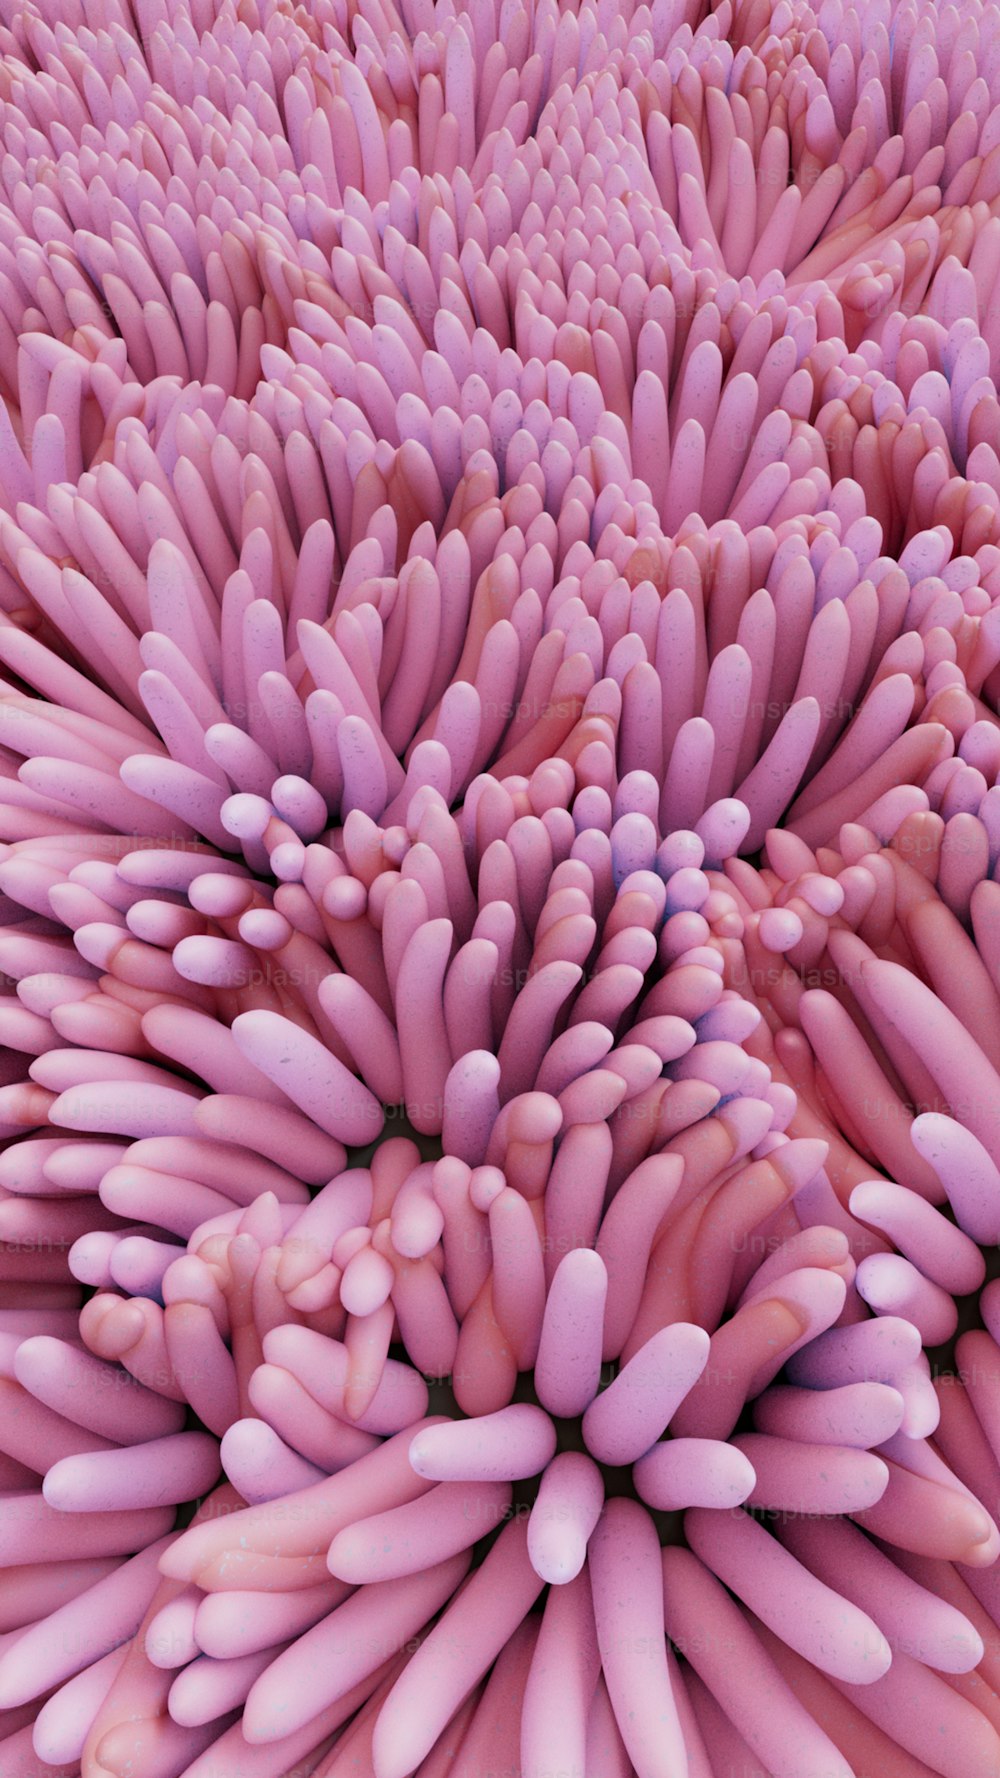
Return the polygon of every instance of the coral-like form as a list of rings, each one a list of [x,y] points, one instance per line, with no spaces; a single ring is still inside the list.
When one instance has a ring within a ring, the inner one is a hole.
[[[1000,1778],[1000,1281],[987,1281],[1000,1215],[1000,5],[909,0],[595,0],[0,0],[0,1778]]]

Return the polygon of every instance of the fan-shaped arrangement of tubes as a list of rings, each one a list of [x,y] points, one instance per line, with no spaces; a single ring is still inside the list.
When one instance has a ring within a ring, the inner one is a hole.
[[[1000,1755],[1000,1281],[1000,905],[1000,6],[852,0],[0,0],[0,1778],[999,1778]]]

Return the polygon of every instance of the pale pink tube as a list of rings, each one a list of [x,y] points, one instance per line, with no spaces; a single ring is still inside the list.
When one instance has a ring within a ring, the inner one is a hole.
[[[1000,1415],[997,1411],[996,1397],[997,1381],[1000,1376],[1000,1350],[992,1334],[976,1329],[962,1335],[956,1346],[956,1357],[967,1396],[975,1413],[980,1430],[985,1436],[995,1458],[1000,1450]],[[996,1292],[988,1286],[983,1295],[984,1317],[992,1330],[996,1322]]]
[[[671,1685],[684,1738],[688,1769],[688,1778],[714,1778],[705,1740],[692,1701],[692,1687],[701,1684],[690,1668],[683,1670],[668,1642],[667,1649],[667,1664]]]
[[[322,1479],[323,1472],[289,1447],[267,1423],[256,1419],[243,1419],[230,1424],[221,1442],[220,1455],[226,1473],[249,1505],[258,1504],[296,1491]]]
[[[471,1049],[461,1055],[450,1069],[445,1080],[442,1117],[442,1139],[447,1155],[457,1157],[470,1166],[478,1166],[485,1158],[489,1139],[496,1117],[499,1104],[497,1090],[500,1074],[498,1061],[490,1051]]]
[[[224,1732],[218,1736],[216,1723],[205,1730],[184,1732],[190,1736],[199,1738],[203,1752],[197,1752],[183,1771],[183,1778],[218,1778],[219,1770],[237,1770],[247,1778],[284,1778],[287,1773],[299,1771],[316,1748],[326,1753],[331,1735],[357,1711],[383,1675],[381,1671],[365,1678],[352,1691],[310,1720],[301,1730],[273,1742],[251,1745],[243,1735],[241,1721],[230,1724],[228,1716],[220,1719]],[[118,1773],[118,1778],[127,1778],[127,1769]]]
[[[984,1407],[992,1398],[988,1371],[983,1379],[985,1388],[980,1398],[980,1411],[977,1415],[969,1392],[960,1376],[943,1376],[936,1379],[934,1386],[939,1405],[939,1423],[935,1430],[935,1443],[943,1458],[966,1485],[972,1488],[978,1499],[994,1497],[1000,1490],[1000,1469],[983,1424],[987,1417]],[[956,1358],[961,1366],[962,1358],[956,1348]]]
[[[543,1255],[532,1207],[520,1192],[509,1186],[493,1199],[488,1210],[492,1267],[492,1287],[494,1308],[498,1321],[510,1339],[518,1371],[530,1370],[535,1363],[542,1326],[546,1295]],[[506,1166],[511,1171],[511,1160],[508,1156]]]
[[[283,1204],[311,1207],[307,1186],[290,1171],[241,1144],[229,1144],[199,1135],[192,1137],[151,1137],[132,1144],[128,1151],[129,1159],[137,1165],[195,1180],[230,1197],[234,1203],[248,1204],[265,1192],[271,1192]],[[336,1145],[328,1144],[329,1153],[339,1153]],[[203,1111],[214,1101],[201,1101]],[[296,1151],[296,1166],[300,1157]]]
[[[109,1262],[110,1281],[131,1296],[157,1296],[166,1268],[185,1250],[172,1243],[158,1242],[142,1236],[127,1236],[117,1243]]]
[[[175,1433],[184,1421],[183,1407],[135,1383],[129,1374],[60,1341],[42,1335],[22,1342],[15,1359],[15,1372],[22,1385],[55,1410],[87,1428],[120,1443],[138,1443]]]
[[[357,1518],[403,1504],[426,1492],[430,1484],[416,1474],[409,1461],[409,1448],[419,1427],[413,1427],[380,1445],[339,1474],[273,1504],[269,1503],[190,1527],[174,1543],[161,1560],[162,1573],[185,1582],[194,1578],[218,1558],[227,1558],[237,1551],[274,1557],[301,1557],[326,1549],[334,1536]],[[451,1424],[439,1419],[426,1424]]]
[[[331,1022],[353,1057],[367,1086],[378,1100],[390,1106],[401,1102],[403,1095],[402,1067],[394,1028],[383,1011],[361,983],[342,973],[325,977],[318,987],[319,1000]]]
[[[65,1458],[48,1470],[42,1488],[46,1500],[64,1512],[117,1511],[140,1507],[179,1503],[206,1494],[219,1478],[221,1467],[217,1442],[205,1433],[183,1432],[166,1438],[126,1447],[119,1451],[87,1453]]]
[[[556,1456],[545,1470],[528,1522],[528,1554],[536,1573],[552,1585],[565,1585],[580,1573],[585,1563],[588,1543],[604,1506],[604,1485],[597,1466],[583,1453],[564,1451]]]
[[[320,1405],[335,1415],[346,1418],[345,1389],[349,1371],[349,1359],[345,1346],[308,1328],[288,1323],[266,1334],[263,1343],[266,1360],[292,1372]],[[426,1385],[416,1369],[389,1358],[383,1367],[379,1384],[367,1409],[351,1421],[359,1430],[390,1436],[426,1415],[428,1396]]]
[[[607,1294],[607,1270],[600,1255],[587,1248],[578,1248],[561,1259],[549,1286],[535,1367],[535,1385],[541,1405],[556,1417],[567,1418],[583,1413],[596,1393],[600,1374],[604,1310]]]
[[[911,1129],[911,1140],[917,1151],[938,1174],[961,1229],[976,1242],[992,1246],[1000,1237],[1000,1170],[996,1159],[974,1131],[958,1121],[937,1112],[925,1112],[915,1119]]]
[[[450,1300],[458,1317],[464,1317],[489,1274],[488,1227],[485,1217],[472,1204],[469,1194],[470,1168],[454,1156],[447,1156],[435,1165],[432,1189],[444,1215],[443,1244],[445,1272]]]
[[[603,1357],[617,1358],[625,1345],[639,1309],[649,1255],[657,1231],[680,1187],[684,1167],[678,1156],[657,1153],[641,1163],[622,1184],[600,1225],[597,1249],[608,1271],[608,1302],[605,1314]]]
[[[531,1404],[513,1404],[493,1414],[442,1424],[418,1433],[410,1445],[409,1460],[416,1474],[434,1481],[511,1481],[541,1473],[556,1451],[556,1432],[547,1414]]]
[[[0,1310],[0,1334],[13,1333],[20,1339],[26,1339],[33,1335],[47,1332],[62,1336],[73,1336],[78,1323],[77,1311],[72,1308],[59,1308],[53,1303],[47,1307],[20,1307],[10,1306]]]
[[[284,1444],[312,1470],[318,1470],[321,1476],[341,1471],[376,1448],[378,1442],[374,1435],[361,1432],[321,1409],[290,1373],[274,1366],[262,1364],[253,1371],[248,1388],[249,1405],[274,1429]],[[299,1486],[309,1486],[311,1481],[304,1478]]]
[[[9,1567],[0,1574],[0,1630],[3,1634],[31,1623],[78,1596],[120,1566],[119,1559],[108,1557],[60,1563],[57,1568],[45,1563]]]
[[[739,1772],[742,1778],[768,1778],[764,1767],[696,1673],[688,1671],[683,1675],[697,1734],[705,1753],[705,1768],[712,1776],[717,1770]],[[689,1773],[693,1764],[689,1744]]]
[[[633,1467],[634,1484],[641,1499],[658,1510],[674,1511],[694,1505],[723,1511],[741,1505],[751,1494],[757,1478],[748,1453],[734,1445],[716,1440],[692,1438],[678,1438],[655,1444]]]
[[[890,1647],[870,1616],[845,1602],[792,1558],[760,1525],[743,1512],[730,1515],[693,1508],[685,1516],[685,1532],[691,1548],[777,1635],[823,1671],[861,1685],[872,1683],[886,1671],[892,1659]]]
[[[609,1502],[591,1540],[589,1566],[598,1646],[611,1700],[633,1765],[648,1778],[669,1778],[686,1768],[683,1738],[666,1659],[663,1592],[656,1531],[647,1512],[635,1502],[615,1498]]]
[[[918,1329],[924,1345],[930,1347],[941,1345],[952,1337],[958,1324],[958,1312],[952,1297],[920,1272],[909,1260],[898,1254],[874,1254],[864,1259],[859,1266],[855,1282],[858,1293],[878,1315],[891,1315],[908,1321]]]
[[[418,1572],[422,1568],[435,1565],[468,1548],[505,1519],[513,1491],[507,1482],[443,1483],[412,1503],[360,1520],[334,1537],[327,1554],[327,1566],[333,1575],[353,1585],[386,1581]]]
[[[585,1778],[634,1778],[634,1770],[619,1729],[603,1675],[599,1675],[586,1727],[586,1745]]]
[[[477,1778],[495,1762],[498,1770],[515,1770],[519,1762],[523,1698],[538,1634],[538,1619],[532,1614],[518,1626],[498,1658],[489,1677],[479,1706],[463,1740],[453,1768],[456,1778]]]
[[[175,1670],[198,1656],[199,1648],[193,1631],[201,1595],[195,1587],[189,1587],[176,1594],[150,1618],[146,1625],[144,1637],[144,1647],[147,1658],[154,1666],[167,1670]]]
[[[301,1212],[285,1236],[276,1277],[277,1286],[286,1294],[294,1290],[298,1284],[315,1275],[328,1260],[339,1237],[350,1229],[368,1224],[372,1207],[371,1175],[368,1169],[350,1169],[331,1180]]]
[[[764,1364],[777,1370],[788,1351],[805,1340],[808,1323],[805,1314],[779,1300],[767,1298],[747,1304],[712,1336],[708,1362],[693,1389],[680,1404],[671,1423],[676,1435],[726,1438],[735,1427],[756,1375]],[[759,1384],[762,1389],[770,1379],[765,1375]]]
[[[754,1423],[760,1431],[790,1439],[801,1439],[808,1443],[848,1445],[866,1450],[879,1445],[899,1431],[906,1405],[899,1390],[889,1385],[875,1382],[862,1382],[824,1389],[804,1389],[785,1385],[774,1386],[758,1397],[754,1405]]]
[[[198,1647],[210,1658],[222,1661],[242,1658],[290,1639],[328,1615],[348,1596],[351,1590],[345,1583],[329,1580],[295,1592],[219,1592],[202,1597],[196,1616],[195,1635]]]
[[[195,1135],[208,1137],[225,1144],[251,1147],[257,1154],[281,1166],[293,1157],[294,1170],[299,1179],[313,1185],[325,1185],[346,1163],[346,1153],[343,1144],[296,1111],[273,1105],[263,1105],[249,1095],[212,1094],[199,1102],[195,1115]]]
[[[784,1240],[757,1265],[760,1255],[754,1251],[752,1233],[746,1243],[746,1267],[753,1268],[739,1299],[740,1304],[762,1295],[765,1286],[796,1271],[826,1267],[847,1276],[851,1265],[849,1240],[841,1230],[821,1225],[808,1227]]]
[[[397,1254],[410,1259],[423,1258],[435,1248],[443,1231],[443,1215],[432,1193],[433,1164],[423,1163],[415,1167],[401,1186],[393,1202],[390,1220],[392,1244]]]
[[[925,984],[895,963],[878,961],[860,966],[863,984],[894,1029],[919,1033],[918,1053],[949,1102],[962,1107],[964,1123],[997,1165],[1000,1161],[1000,1077],[963,1025]]]
[[[371,1743],[375,1720],[382,1703],[408,1656],[405,1652],[382,1665],[376,1684],[359,1709],[343,1730],[309,1756],[307,1762],[318,1778],[343,1778],[343,1773],[366,1766],[371,1770]],[[462,1737],[474,1711],[469,1711],[464,1721],[452,1723],[447,1739],[451,1742],[448,1766],[460,1746]]]
[[[220,1192],[213,1191],[192,1180],[184,1180],[126,1162],[107,1171],[102,1180],[102,1203],[117,1215],[136,1221],[158,1221],[162,1227],[186,1240],[208,1219],[227,1211],[232,1201]]]
[[[453,929],[450,920],[427,920],[408,942],[402,958],[396,988],[396,1018],[408,1115],[415,1128],[425,1134],[439,1132],[441,1127],[445,1083],[453,1061],[448,1044],[442,1002],[443,983],[451,948]]]
[[[792,1514],[833,1514],[860,1511],[880,1500],[889,1482],[888,1467],[875,1453],[831,1444],[811,1445],[796,1438],[788,1439],[750,1432],[732,1440],[753,1467],[756,1479],[749,1497],[750,1505]]]
[[[36,1563],[69,1561],[102,1556],[131,1554],[166,1534],[175,1516],[171,1508],[135,1509],[106,1514],[84,1512],[66,1515],[48,1506],[40,1493],[5,1494],[0,1515],[0,1568],[16,1567],[28,1547]]]
[[[58,1095],[51,1108],[53,1121],[63,1128],[83,1131],[106,1132],[140,1138],[167,1133],[194,1135],[197,1129],[194,1115],[199,1099],[191,1094],[165,1085],[108,1078],[72,1086]]]
[[[652,1337],[621,1370],[609,1387],[593,1400],[583,1417],[583,1436],[588,1449],[600,1462],[617,1465],[634,1462],[660,1438],[675,1410],[704,1371],[711,1342],[705,1330],[690,1323],[677,1322]]]
[[[803,1324],[801,1333],[784,1357],[788,1363],[802,1347],[811,1347],[825,1331],[838,1323],[847,1299],[847,1277],[827,1267],[809,1266],[784,1274],[757,1297],[750,1286],[746,1294],[750,1306],[771,1297],[796,1312]],[[782,1358],[774,1357],[763,1362],[754,1372],[749,1391],[755,1394],[772,1381],[782,1367]]]
[[[600,1666],[589,1577],[583,1572],[567,1584],[553,1589],[548,1595],[526,1685],[520,1723],[520,1761],[523,1778],[544,1778],[544,1774],[564,1768],[584,1773],[586,1756],[587,1723]]]
[[[194,1727],[210,1723],[243,1704],[254,1682],[282,1649],[283,1645],[272,1647],[224,1662],[201,1655],[179,1672],[168,1693],[168,1707],[171,1718],[181,1726]]]
[[[661,1555],[666,1628],[676,1649],[684,1655],[773,1778],[855,1778],[852,1768],[785,1681],[731,1597],[689,1550],[667,1547]]]
[[[381,1709],[373,1738],[373,1762],[378,1778],[406,1778],[415,1771],[456,1709],[485,1672],[534,1603],[544,1584],[528,1560],[524,1521],[508,1523],[480,1567],[413,1656]]]
[[[471,1693],[443,1730],[419,1769],[420,1778],[451,1778],[453,1763],[476,1717],[479,1704],[485,1692],[485,1682],[481,1682]],[[383,1701],[381,1692],[374,1695],[371,1730],[366,1730],[367,1746],[364,1751],[369,1755],[374,1732],[374,1724]],[[387,1673],[388,1684],[385,1688],[387,1694],[398,1675],[390,1668]],[[320,1769],[316,1778],[328,1778],[326,1769]],[[329,1778],[340,1778],[335,1768]],[[352,1753],[349,1745],[347,1753]]]
[[[985,1278],[985,1264],[981,1253],[972,1241],[916,1193],[884,1180],[871,1180],[855,1187],[848,1202],[852,1214],[889,1235],[899,1252],[921,1270],[926,1277],[953,1295],[966,1295],[979,1288]]]
[[[892,1174],[910,1181],[926,1202],[926,1191],[935,1181],[919,1153],[914,1160],[911,1136],[913,1119],[873,1056],[865,1040],[845,1009],[827,992],[808,991],[800,998],[799,1015],[805,1032],[828,1079],[849,1108],[856,1123],[880,1163]]]
[[[161,1540],[25,1631],[0,1658],[0,1701],[7,1710],[52,1688],[112,1650],[119,1643],[131,1636],[141,1621],[158,1583],[157,1561],[166,1544]]]
[[[918,1758],[926,1760],[942,1778],[962,1778],[971,1771],[988,1772],[1000,1768],[1000,1735],[986,1715],[935,1673],[899,1651],[890,1669],[874,1685],[859,1687],[834,1678],[839,1689],[895,1741]]]
[[[82,1283],[90,1284],[98,1288],[111,1286],[114,1282],[110,1267],[111,1258],[123,1238],[115,1231],[95,1231],[81,1236],[73,1245],[68,1256],[69,1267],[74,1277]],[[38,1332],[48,1331],[39,1327]]]
[[[294,1102],[324,1132],[349,1145],[361,1145],[374,1139],[382,1129],[382,1112],[377,1100],[318,1040],[277,1014],[261,1011],[241,1014],[232,1025],[233,1036],[247,1058],[286,1091]]]
[[[877,1504],[856,1515],[862,1528],[885,1541],[924,1556],[959,1562],[974,1567],[989,1567],[996,1558],[998,1528],[981,1505],[934,1454],[927,1441],[910,1439],[901,1433],[881,1448],[889,1467],[889,1483]]]
[[[983,1659],[983,1643],[973,1624],[955,1607],[918,1584],[843,1518],[783,1522],[779,1533],[786,1546],[821,1579],[870,1612],[895,1651],[898,1647],[915,1659],[942,1672],[963,1673],[971,1671]]]
[[[37,1713],[32,1732],[32,1747],[39,1759],[49,1766],[70,1765],[79,1761],[90,1727],[101,1705],[112,1687],[126,1657],[127,1647],[112,1650],[59,1688]]]
[[[861,1381],[874,1381],[892,1384],[895,1377],[918,1357],[921,1349],[920,1333],[908,1322],[897,1317],[886,1316],[847,1327],[831,1329],[791,1358],[788,1365],[788,1374],[792,1382],[814,1388],[827,1389]]]
[[[174,1377],[183,1378],[186,1398],[205,1425],[220,1438],[241,1412],[239,1385],[232,1356],[224,1342],[211,1307],[199,1302],[179,1301],[168,1304],[164,1317],[164,1332],[168,1356]]]
[[[613,1150],[613,1137],[606,1123],[573,1126],[561,1139],[549,1173],[544,1200],[546,1242],[544,1256],[546,1278],[550,1287],[557,1267],[570,1252],[593,1245],[599,1228]]]
[[[405,1577],[366,1585],[328,1617],[298,1638],[256,1681],[248,1696],[243,1718],[243,1733],[251,1744],[277,1741],[297,1731],[374,1671],[427,1623],[450,1597],[468,1570],[469,1558],[464,1553]]]
[[[110,1449],[110,1442],[78,1426],[45,1406],[19,1384],[6,1377],[0,1377],[0,1408],[4,1409],[0,1423],[0,1448],[10,1457],[43,1473],[52,1464],[65,1457],[84,1451]]]

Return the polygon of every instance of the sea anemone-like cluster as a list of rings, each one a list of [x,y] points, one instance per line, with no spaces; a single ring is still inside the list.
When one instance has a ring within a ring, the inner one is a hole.
[[[125,0],[0,0],[0,1778],[1000,1778],[1000,1116],[1000,5],[987,0]]]

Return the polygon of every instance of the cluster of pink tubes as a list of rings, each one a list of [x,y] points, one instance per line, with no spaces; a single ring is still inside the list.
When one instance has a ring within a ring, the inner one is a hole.
[[[397,0],[0,0],[0,1778],[1000,1778],[1000,1279],[987,1282],[1000,1214],[1000,5],[973,0]]]

